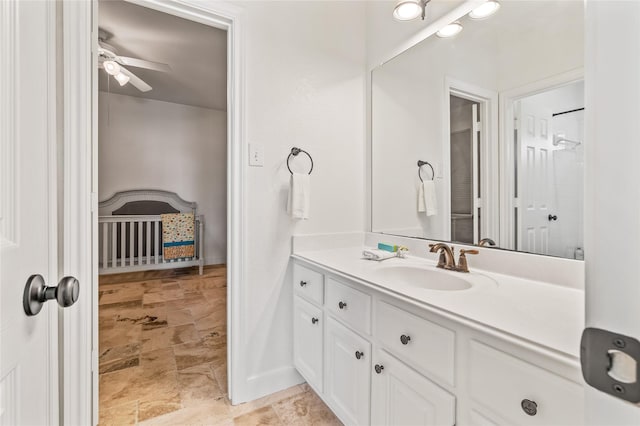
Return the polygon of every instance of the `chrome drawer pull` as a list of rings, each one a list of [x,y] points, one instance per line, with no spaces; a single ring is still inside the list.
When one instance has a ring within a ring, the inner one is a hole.
[[[403,334],[403,335],[400,336],[400,340],[403,345],[407,345],[411,339],[411,337]]]
[[[347,307],[347,303],[345,302],[340,301],[338,305],[339,309],[343,309]]]
[[[359,360],[364,356],[364,353],[360,351],[356,351],[355,353],[355,357]]]
[[[535,416],[537,413],[537,402],[526,399],[522,399],[521,406],[523,410],[527,415],[531,416]]]

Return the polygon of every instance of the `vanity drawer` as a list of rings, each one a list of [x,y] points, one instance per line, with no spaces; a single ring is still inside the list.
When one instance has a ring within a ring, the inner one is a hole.
[[[386,348],[408,364],[430,376],[437,378],[449,385],[454,386],[455,347],[455,335],[453,331],[405,311],[380,300],[377,305],[375,335]]]
[[[323,303],[324,289],[324,278],[322,274],[298,264],[294,263],[293,268],[293,272],[294,290],[295,294],[299,295],[322,306]]]
[[[470,365],[469,388],[472,398],[490,410],[493,411],[510,424],[535,425],[572,425],[583,424],[584,388],[580,385],[501,351],[475,341],[470,342]],[[525,406],[529,408],[530,414],[525,413]]]
[[[347,324],[360,331],[370,334],[371,330],[371,296],[367,294],[341,283],[331,278],[327,279],[327,306],[334,316]]]

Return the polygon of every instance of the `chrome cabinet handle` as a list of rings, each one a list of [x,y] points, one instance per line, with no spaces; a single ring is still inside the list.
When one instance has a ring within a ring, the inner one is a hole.
[[[307,283],[306,281],[302,281],[301,279],[300,284],[301,285],[299,286],[304,287],[308,284]]]
[[[319,319],[314,317],[314,318],[311,319],[312,324],[315,324],[319,322]]]
[[[411,337],[403,334],[403,335],[400,336],[400,340],[403,345],[407,345],[411,339]]]
[[[347,307],[347,303],[345,302],[340,301],[338,304],[339,309],[343,309]]]
[[[23,307],[26,315],[31,316],[38,314],[46,301],[56,299],[60,307],[68,307],[72,305],[77,301],[79,294],[79,283],[77,279],[69,276],[63,278],[59,281],[58,286],[47,287],[44,279],[40,274],[36,274],[29,277],[24,288],[23,299]]]
[[[379,364],[376,364],[374,368],[376,373],[379,374],[384,370],[384,366]]]
[[[360,360],[364,355],[364,353],[360,351],[356,351],[355,354],[356,359]]]
[[[523,410],[527,415],[531,416],[535,416],[537,413],[537,403],[534,401],[527,399],[523,399],[521,403],[521,406]]]

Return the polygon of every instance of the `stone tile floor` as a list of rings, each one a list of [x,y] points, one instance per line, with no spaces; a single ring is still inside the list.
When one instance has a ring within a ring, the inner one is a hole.
[[[99,297],[100,383],[100,425],[233,425],[340,425],[339,420],[307,385],[299,385],[248,403],[232,406],[227,396],[226,358],[226,268],[222,266],[206,267],[204,276],[197,275],[197,268],[122,274],[100,277]]]

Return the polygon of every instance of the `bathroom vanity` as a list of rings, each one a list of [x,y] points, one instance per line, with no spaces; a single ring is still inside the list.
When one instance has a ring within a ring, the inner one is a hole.
[[[426,425],[566,425],[583,423],[583,387],[579,362],[579,338],[582,327],[583,291],[485,271],[466,274],[437,269],[431,259],[413,257],[374,262],[361,259],[361,249],[353,247],[301,252],[293,254],[294,330],[294,363],[300,374],[345,424]]]

